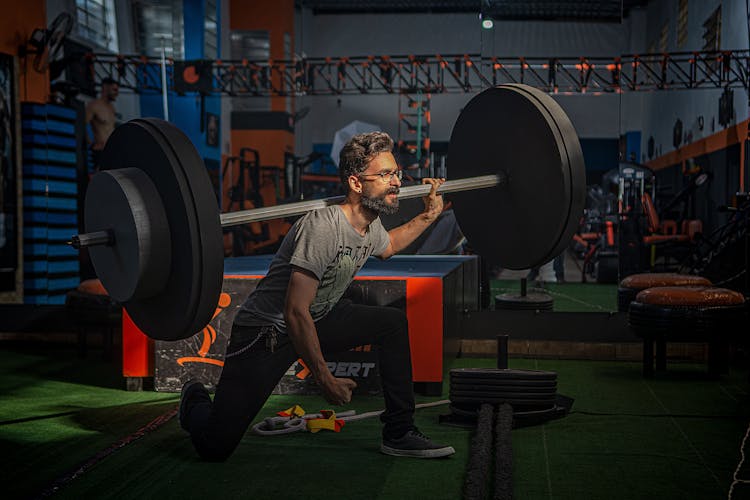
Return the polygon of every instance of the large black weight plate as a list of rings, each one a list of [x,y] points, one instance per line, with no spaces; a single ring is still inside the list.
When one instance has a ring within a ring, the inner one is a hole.
[[[188,138],[175,126],[162,120],[148,118],[132,120],[116,128],[108,140],[100,162],[106,170],[130,167],[140,168],[151,178],[161,197],[167,216],[172,247],[171,268],[167,282],[162,292],[147,298],[130,300],[123,305],[137,326],[150,337],[159,340],[179,340],[192,336],[208,324],[217,306],[223,280],[223,249],[218,205],[202,159]]]
[[[499,173],[505,176],[506,183],[494,189],[481,189],[451,194],[460,226],[469,244],[490,265],[494,264],[510,269],[523,269],[543,265],[562,252],[576,231],[585,203],[585,164],[577,135],[568,117],[554,100],[539,90],[522,84],[509,84],[487,89],[470,100],[455,123],[450,140],[448,166],[452,176],[469,177]]]
[[[552,371],[534,370],[512,369],[482,368],[455,368],[450,370],[449,374],[452,381],[459,379],[473,379],[475,378],[497,380],[557,380],[557,373]]]

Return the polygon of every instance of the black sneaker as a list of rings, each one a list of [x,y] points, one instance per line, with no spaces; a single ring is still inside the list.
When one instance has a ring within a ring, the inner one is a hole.
[[[198,401],[211,401],[209,394],[201,382],[195,379],[191,379],[184,384],[181,391],[181,397],[178,412],[178,419],[182,428],[189,433],[190,431],[187,424],[187,417],[192,406]]]
[[[433,442],[432,440],[415,429],[408,432],[400,438],[389,440],[383,440],[381,447],[381,452],[388,455],[423,458],[436,458],[450,456],[456,452],[453,447]]]

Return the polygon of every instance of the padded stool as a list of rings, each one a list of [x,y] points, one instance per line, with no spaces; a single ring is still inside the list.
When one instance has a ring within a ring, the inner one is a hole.
[[[68,292],[66,296],[65,306],[71,319],[78,327],[78,344],[79,356],[85,357],[87,350],[87,338],[89,331],[96,330],[102,334],[103,355],[104,359],[111,359],[114,331],[121,323],[122,306],[110,297],[98,279],[90,279],[82,281],[77,288]]]
[[[630,305],[628,317],[629,324],[636,334],[643,339],[643,374],[647,377],[654,376],[654,343],[656,343],[656,370],[666,370],[666,345],[667,341],[690,342],[707,342],[709,346],[708,357],[708,371],[712,376],[726,371],[728,367],[728,354],[730,340],[734,337],[729,329],[732,323],[738,322],[744,329],[747,313],[746,301],[741,293],[728,289],[712,287],[674,286],[649,288],[638,293],[635,300]]]
[[[618,287],[618,312],[627,312],[631,302],[635,299],[637,294],[643,290],[654,287],[677,286],[701,286],[705,287],[712,286],[712,282],[708,279],[700,276],[672,273],[641,273],[628,276],[621,281]]]

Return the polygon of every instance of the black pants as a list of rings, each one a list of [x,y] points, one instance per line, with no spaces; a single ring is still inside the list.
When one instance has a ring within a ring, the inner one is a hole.
[[[224,460],[231,455],[251,423],[283,375],[298,356],[287,336],[279,335],[277,344],[272,353],[263,338],[259,338],[261,328],[234,325],[227,356],[213,402],[199,403],[190,409],[188,425],[193,443],[200,456],[206,460],[219,461]],[[337,304],[327,316],[316,323],[318,336],[324,356],[368,344],[377,346],[380,375],[385,399],[385,411],[380,418],[384,425],[383,434],[384,439],[396,438],[413,428],[414,400],[407,320],[404,312],[396,308],[358,305],[345,300]],[[231,355],[245,349],[238,355]]]

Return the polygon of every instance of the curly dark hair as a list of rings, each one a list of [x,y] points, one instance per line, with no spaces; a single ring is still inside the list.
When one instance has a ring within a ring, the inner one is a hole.
[[[349,192],[348,178],[352,175],[356,175],[360,174],[366,170],[370,161],[380,153],[393,151],[394,142],[386,132],[370,132],[360,134],[354,136],[345,144],[340,153],[339,160],[339,170],[341,181],[345,188],[345,192]]]

